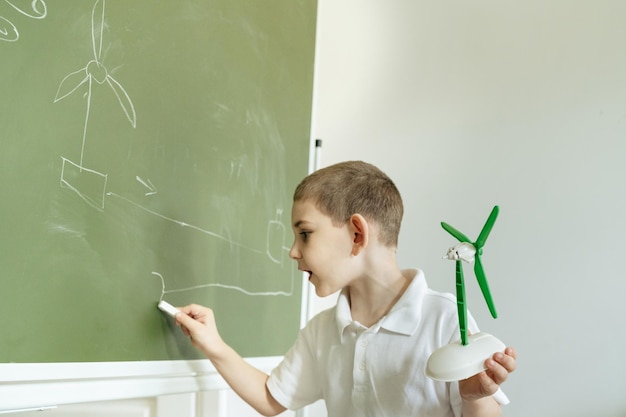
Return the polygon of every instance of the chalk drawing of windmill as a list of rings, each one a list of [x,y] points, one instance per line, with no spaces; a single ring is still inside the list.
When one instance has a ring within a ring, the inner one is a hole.
[[[111,76],[101,61],[105,11],[105,0],[97,0],[94,5],[91,18],[91,35],[93,51],[93,57],[86,66],[65,76],[59,86],[54,100],[54,104],[79,90],[83,90],[85,85],[87,89],[86,98],[87,106],[83,132],[80,162],[76,163],[62,157],[63,163],[61,178],[61,186],[69,188],[76,192],[83,200],[95,208],[103,211],[106,188],[107,175],[85,167],[83,163],[93,89],[100,85],[108,86],[115,94],[125,116],[132,126],[136,128],[136,113],[130,97],[120,83]]]

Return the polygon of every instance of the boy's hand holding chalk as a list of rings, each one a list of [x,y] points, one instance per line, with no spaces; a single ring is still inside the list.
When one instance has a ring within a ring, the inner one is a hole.
[[[164,301],[158,303],[158,309],[175,319],[177,325],[181,326],[183,333],[191,339],[192,344],[203,352],[210,359],[214,359],[221,356],[226,352],[233,350],[225,344],[218,333],[214,318],[213,311],[209,308],[193,304],[188,305],[179,309]]]

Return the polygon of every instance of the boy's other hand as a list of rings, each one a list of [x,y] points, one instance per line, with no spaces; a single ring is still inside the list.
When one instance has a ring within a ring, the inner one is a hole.
[[[476,400],[482,398],[495,394],[502,383],[506,381],[508,375],[516,369],[517,351],[511,347],[507,347],[503,353],[501,352],[496,353],[490,358],[485,361],[486,370],[465,380],[459,381],[459,388],[462,399],[468,401]]]

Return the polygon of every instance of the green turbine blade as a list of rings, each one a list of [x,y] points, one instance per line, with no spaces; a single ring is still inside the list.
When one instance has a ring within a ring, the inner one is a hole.
[[[499,208],[496,204],[492,210],[476,241],[474,245],[476,248],[478,250],[483,247],[493,226],[494,225],[499,212]]]
[[[461,344],[464,346],[468,344],[468,337],[467,314],[467,308],[465,300],[465,289],[462,265],[462,261],[458,260],[456,262],[456,289],[457,307],[460,331],[461,340]]]
[[[441,222],[441,226],[450,234],[454,237],[461,242],[472,243],[470,239],[462,233],[450,225],[444,222]]]
[[[497,318],[497,314],[493,300],[490,291],[489,287],[484,271],[480,255],[476,255],[475,258],[475,264],[474,269],[477,280],[486,302],[488,306],[490,312],[493,318]]]

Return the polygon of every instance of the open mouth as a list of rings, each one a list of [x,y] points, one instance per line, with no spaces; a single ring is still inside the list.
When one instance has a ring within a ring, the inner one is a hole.
[[[308,275],[308,279],[310,280],[312,275],[312,271],[311,270],[307,270],[299,267],[298,269],[302,272]]]

